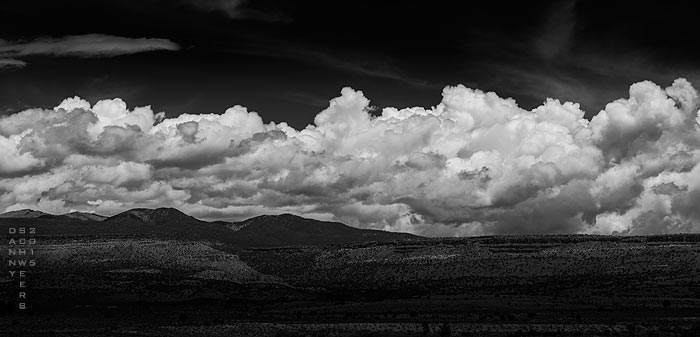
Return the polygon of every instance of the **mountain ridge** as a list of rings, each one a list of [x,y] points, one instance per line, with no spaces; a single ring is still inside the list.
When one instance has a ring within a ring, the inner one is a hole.
[[[48,213],[47,213],[30,209],[21,209],[19,210],[11,211],[0,214],[0,218],[36,218],[47,215],[53,215]]]
[[[166,207],[152,209],[146,208],[135,208],[127,210],[110,217],[104,220],[115,219],[125,217],[132,217],[146,222],[153,221],[162,221],[170,218],[187,219],[192,219],[198,221],[203,221],[189,215],[175,208]]]
[[[107,217],[99,214],[86,212],[75,211],[67,213],[61,214],[56,214],[48,213],[31,209],[21,209],[19,210],[11,211],[0,214],[0,218],[18,218],[27,219],[48,218],[52,219],[59,218],[70,218],[79,220],[84,221],[101,221],[109,217]]]
[[[262,215],[233,223],[228,227],[240,236],[252,242],[264,240],[275,245],[283,245],[287,242],[313,241],[317,245],[366,241],[384,241],[416,239],[421,237],[409,233],[391,232],[369,229],[362,229],[349,226],[342,223],[310,219],[287,213],[276,215]]]
[[[236,246],[249,247],[312,246],[360,242],[406,240],[422,238],[413,234],[378,230],[356,228],[337,222],[315,220],[288,213],[261,215],[237,222],[209,221],[200,220],[175,208],[133,208],[106,218],[92,213],[73,212],[60,215],[55,215],[27,209],[0,214],[0,223],[21,221],[39,225],[46,225],[38,232],[59,235],[125,236],[150,237],[195,240],[218,241],[232,244]]]

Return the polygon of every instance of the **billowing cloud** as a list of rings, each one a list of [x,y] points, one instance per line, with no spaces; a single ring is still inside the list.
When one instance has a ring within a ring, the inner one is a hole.
[[[53,109],[32,109],[0,118],[0,150],[6,160],[0,163],[0,210],[32,208],[55,213],[73,210],[94,211],[108,215],[133,207],[175,206],[199,218],[235,220],[264,213],[291,212],[319,219],[337,220],[360,227],[407,231],[427,235],[476,235],[500,233],[618,233],[637,234],[700,231],[700,215],[696,206],[700,201],[700,124],[698,93],[687,80],[679,79],[666,89],[648,81],[631,85],[629,98],[615,100],[588,122],[578,104],[550,99],[531,111],[520,108],[514,100],[458,85],[444,88],[441,102],[432,108],[384,108],[379,116],[370,115],[370,100],[360,91],[345,87],[315,119],[313,124],[299,131],[284,123],[264,123],[258,114],[237,105],[220,114],[185,114],[170,119],[146,106],[130,108],[119,98],[90,103],[78,97],[66,99]]]
[[[68,56],[86,58],[111,57],[130,54],[162,50],[168,50],[172,51],[180,49],[179,45],[167,39],[155,38],[132,38],[98,34],[64,36],[60,38],[42,38],[26,41],[10,41],[0,40],[0,69],[7,68],[18,68],[26,66],[26,62],[16,59],[24,56],[37,55]]]

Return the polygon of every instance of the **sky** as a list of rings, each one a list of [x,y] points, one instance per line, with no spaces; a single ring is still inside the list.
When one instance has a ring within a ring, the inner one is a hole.
[[[78,210],[111,215],[132,207],[176,207],[196,217],[213,220],[238,220],[259,214],[289,212],[325,220],[338,220],[357,227],[405,231],[431,236],[564,233],[640,234],[700,231],[700,214],[691,206],[700,202],[697,97],[699,45],[693,13],[674,3],[619,1],[456,2],[356,1],[345,3],[322,1],[185,0],[171,1],[12,1],[0,6],[0,149],[6,159],[0,163],[0,211],[30,208],[56,213]]]
[[[604,108],[605,103],[624,96],[630,84],[644,79],[666,84],[678,77],[697,79],[696,60],[700,55],[692,12],[667,2],[593,2],[540,1],[521,3],[494,1],[481,2],[439,1],[354,1],[341,5],[326,1],[181,0],[171,1],[55,1],[9,1],[0,6],[0,29],[5,61],[0,78],[0,113],[14,113],[30,107],[52,107],[66,97],[79,96],[92,101],[118,96],[133,105],[148,105],[173,117],[185,113],[220,113],[236,103],[262,113],[264,121],[285,121],[298,128],[306,127],[344,85],[363,89],[378,107],[436,106],[435,92],[447,85],[462,84],[516,99],[523,108],[532,109],[549,97],[579,102],[589,118]],[[123,38],[122,47],[127,48],[129,39],[152,39],[153,49],[134,49],[119,56],[95,50],[91,53],[7,51],[8,47],[49,39],[59,43],[68,37],[92,34]]]

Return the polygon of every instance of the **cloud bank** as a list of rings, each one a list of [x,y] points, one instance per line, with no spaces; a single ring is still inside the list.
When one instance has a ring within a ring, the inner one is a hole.
[[[84,35],[75,35],[58,38],[42,38],[29,41],[10,41],[0,40],[0,69],[12,67],[14,68],[26,66],[26,62],[15,59],[19,57],[35,55],[68,56],[86,58],[108,57],[160,50],[179,50],[180,48],[177,44],[167,39],[151,38],[131,38],[97,34],[88,34]]]
[[[531,111],[520,108],[514,100],[458,85],[444,88],[441,102],[432,108],[384,108],[379,116],[370,115],[370,100],[360,91],[344,88],[305,130],[297,130],[284,123],[264,123],[258,114],[237,105],[220,114],[185,114],[168,119],[148,106],[131,109],[119,98],[90,103],[78,97],[68,98],[52,110],[31,109],[0,119],[0,211],[30,208],[56,213],[78,210],[110,215],[132,207],[174,206],[198,218],[235,220],[265,213],[290,212],[317,219],[338,220],[354,226],[443,236],[515,233],[606,233],[640,234],[700,231],[700,122],[698,93],[686,79],[679,79],[666,89],[647,81],[631,85],[628,98],[617,99],[589,121],[577,104],[550,99]]]

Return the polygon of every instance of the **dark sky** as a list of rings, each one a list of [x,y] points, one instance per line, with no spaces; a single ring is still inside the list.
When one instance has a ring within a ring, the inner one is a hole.
[[[446,85],[461,84],[515,98],[523,108],[534,108],[548,96],[581,103],[589,118],[603,108],[606,102],[626,96],[630,83],[647,79],[667,87],[675,77],[684,76],[694,83],[699,77],[700,38],[697,32],[696,13],[678,2],[542,1],[469,1],[243,1],[239,0],[175,1],[52,1],[8,1],[0,5],[0,37],[6,45],[74,35],[97,34],[129,38],[164,38],[180,46],[180,50],[163,50],[108,57],[81,57],[53,54],[1,55],[27,63],[22,67],[0,69],[0,114],[13,113],[29,107],[54,107],[65,97],[78,95],[93,102],[105,98],[120,97],[132,106],[149,105],[172,116],[182,113],[220,113],[237,103],[261,114],[266,121],[286,121],[299,129],[307,125],[345,85],[363,91],[377,107],[435,106],[440,100],[441,89]]]

